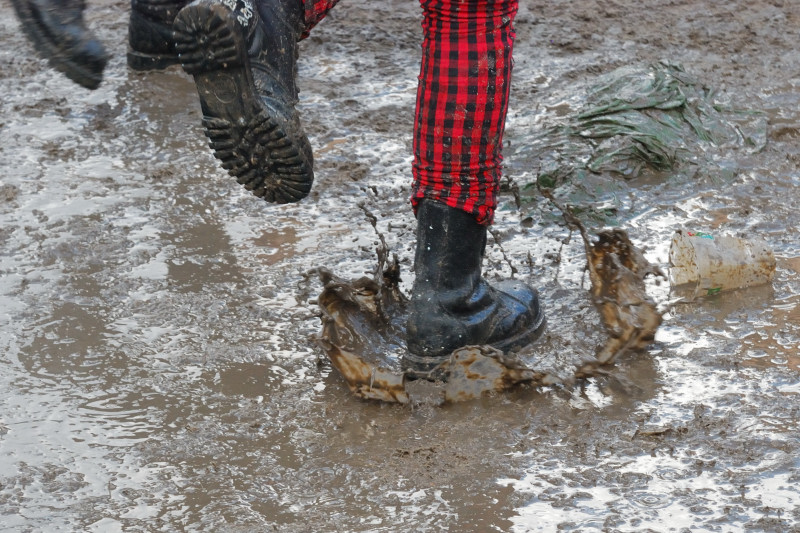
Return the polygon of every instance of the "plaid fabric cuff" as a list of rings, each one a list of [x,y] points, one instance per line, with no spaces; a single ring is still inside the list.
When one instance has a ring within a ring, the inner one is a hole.
[[[301,0],[303,2],[305,27],[300,39],[307,38],[314,26],[319,23],[338,2],[340,0]]]

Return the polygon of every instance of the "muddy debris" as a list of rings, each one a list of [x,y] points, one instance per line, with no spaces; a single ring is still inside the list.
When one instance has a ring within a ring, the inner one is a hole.
[[[538,136],[536,142],[523,150],[537,153],[542,162],[535,178],[522,180],[519,194],[523,203],[536,203],[537,189],[548,188],[559,198],[577,207],[576,214],[586,222],[593,220],[606,225],[619,225],[621,206],[617,197],[624,188],[621,182],[642,178],[679,184],[693,183],[703,174],[715,176],[727,173],[720,165],[720,154],[727,150],[742,154],[755,153],[764,149],[767,141],[767,123],[764,112],[738,102],[743,99],[712,87],[677,63],[663,60],[645,65],[627,65],[600,76],[588,90],[583,105],[567,116],[555,118]]]
[[[15,185],[5,184],[0,185],[0,202],[10,202],[14,200],[18,196],[19,190]]]

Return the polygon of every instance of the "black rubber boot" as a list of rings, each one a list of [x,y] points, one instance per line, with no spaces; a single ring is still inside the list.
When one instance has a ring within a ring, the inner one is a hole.
[[[304,133],[295,109],[297,100],[296,77],[297,42],[302,30],[303,13],[301,0],[261,0],[255,5],[249,0],[196,0],[179,12],[174,24],[176,46],[184,71],[193,75],[199,93],[203,115],[203,123],[213,151],[229,174],[257,196],[271,202],[283,203],[299,201],[309,193],[313,180],[313,158],[309,141]]]
[[[468,345],[490,345],[504,352],[515,350],[533,342],[544,330],[545,318],[540,306],[537,292],[522,282],[510,280],[491,287],[481,276],[481,264],[486,242],[487,228],[477,223],[471,214],[431,200],[423,200],[417,210],[417,244],[415,262],[416,277],[412,292],[407,329],[407,345],[409,353],[403,360],[403,366],[407,374],[413,377],[430,377],[430,371],[447,359],[455,349]]]
[[[102,74],[108,60],[108,56],[102,44],[87,30],[83,17],[85,4],[83,0],[11,0],[23,30],[40,54],[49,61],[50,65],[64,74],[73,81],[88,89],[96,89],[102,81]]]
[[[130,68],[140,71],[164,69],[179,62],[173,39],[173,23],[178,12],[189,3],[189,0],[178,1],[172,0],[131,0],[131,9],[128,30],[128,44],[127,61]]]

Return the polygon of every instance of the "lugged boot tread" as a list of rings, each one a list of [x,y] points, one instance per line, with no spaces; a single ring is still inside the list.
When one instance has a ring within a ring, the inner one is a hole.
[[[180,12],[175,21],[175,44],[184,70],[194,76],[204,114],[202,124],[212,150],[224,169],[248,190],[270,202],[281,203],[296,202],[308,195],[313,181],[313,169],[297,140],[298,136],[293,136],[285,119],[258,94],[252,78],[244,33],[230,10],[222,4],[205,2],[189,5]],[[235,96],[230,93],[230,87],[236,87]]]

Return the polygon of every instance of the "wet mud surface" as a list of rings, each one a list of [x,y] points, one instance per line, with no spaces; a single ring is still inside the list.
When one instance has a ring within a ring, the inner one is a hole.
[[[525,2],[518,17],[515,67],[505,153],[511,184],[534,180],[546,155],[536,151],[542,130],[576,109],[596,77],[620,67],[669,59],[735,102],[763,112],[768,122],[765,147],[714,154],[719,171],[699,173],[692,180],[638,179],[619,187],[620,225],[653,264],[666,266],[671,235],[680,228],[762,237],[773,247],[778,266],[772,284],[688,300],[653,279],[647,290],[665,312],[654,343],[617,361],[606,373],[566,387],[532,386],[445,406],[423,400],[404,406],[358,399],[326,360],[319,346],[321,282],[310,271],[321,266],[350,279],[374,273],[378,238],[364,211],[369,210],[401,267],[401,291],[411,289],[414,221],[408,206],[411,132],[420,37],[418,5],[392,0],[377,14],[371,2],[344,0],[300,48],[301,113],[315,150],[317,182],[309,198],[297,205],[273,206],[249,195],[224,174],[205,146],[195,86],[179,69],[137,75],[124,65],[127,6],[123,1],[91,1],[89,22],[113,54],[103,86],[89,93],[56,74],[32,54],[6,4],[0,6],[0,485],[1,531],[398,531],[800,531],[800,355],[800,53],[800,6],[791,1],[719,2]],[[514,275],[539,286],[548,312],[548,330],[537,347],[558,373],[560,358],[596,351],[603,327],[588,290],[583,242],[545,198],[533,198],[523,213],[506,194],[483,265],[489,278]]]

